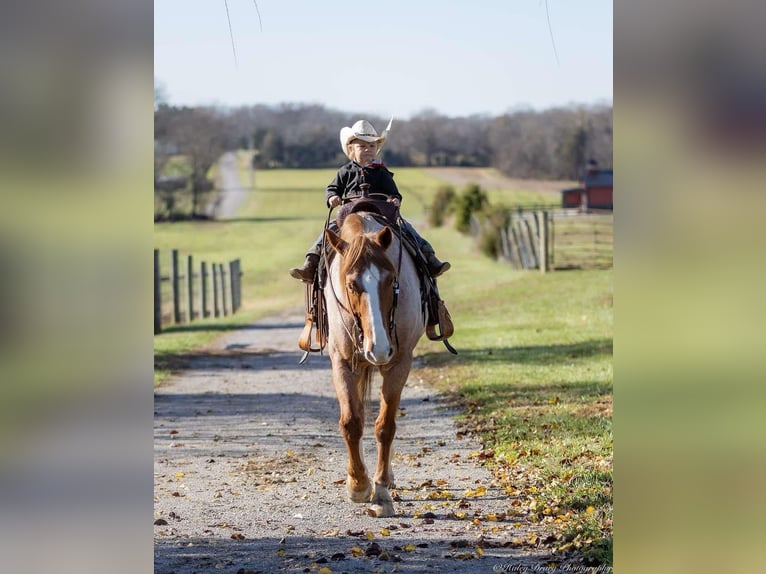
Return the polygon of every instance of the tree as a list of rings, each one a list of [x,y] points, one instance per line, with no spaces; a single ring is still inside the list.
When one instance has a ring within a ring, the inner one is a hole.
[[[200,107],[192,108],[186,107],[178,108],[161,104],[155,114],[155,158],[159,149],[161,155],[182,155],[185,159],[180,174],[188,179],[191,196],[191,218],[206,217],[203,211],[204,201],[214,186],[207,176],[210,169],[226,148],[227,136],[226,125],[223,116],[215,110]],[[155,159],[155,166],[160,165],[159,161]],[[155,178],[159,178],[159,173],[155,173]]]

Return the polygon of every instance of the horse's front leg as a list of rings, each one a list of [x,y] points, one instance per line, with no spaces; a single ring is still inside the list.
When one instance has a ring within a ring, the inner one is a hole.
[[[378,455],[376,471],[374,477],[375,488],[371,508],[377,517],[387,517],[395,515],[393,501],[388,489],[394,487],[394,476],[391,468],[392,446],[396,430],[396,418],[400,401],[401,393],[409,373],[409,363],[405,361],[405,365],[399,364],[383,374],[380,401],[380,411],[375,423],[375,432],[378,450]]]
[[[348,497],[353,502],[360,503],[369,501],[372,491],[372,486],[365,467],[361,449],[361,442],[364,426],[364,398],[360,396],[359,383],[364,372],[353,373],[346,359],[333,360],[333,381],[340,407],[339,430],[346,444],[348,455],[347,477],[346,481]]]

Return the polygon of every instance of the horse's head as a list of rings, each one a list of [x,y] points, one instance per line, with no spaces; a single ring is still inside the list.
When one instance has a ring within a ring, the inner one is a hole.
[[[359,350],[367,361],[374,365],[383,365],[391,361],[394,351],[391,339],[393,324],[393,315],[396,303],[395,292],[398,287],[396,283],[396,269],[386,253],[393,239],[391,228],[385,227],[374,233],[365,233],[363,220],[357,214],[352,214],[347,217],[339,236],[328,229],[325,230],[327,240],[340,257],[339,275],[340,279],[340,288],[344,290],[349,312],[353,315],[362,336]],[[351,341],[352,345],[357,345],[359,341]]]

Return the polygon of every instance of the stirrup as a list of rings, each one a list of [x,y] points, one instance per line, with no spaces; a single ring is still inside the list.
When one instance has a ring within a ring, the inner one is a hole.
[[[440,299],[437,303],[437,318],[436,322],[431,323],[426,326],[426,334],[429,339],[435,341],[442,341],[447,349],[453,354],[457,354],[457,352],[449,343],[447,339],[454,333],[454,326],[449,312],[444,301]]]
[[[327,343],[326,312],[323,305],[322,290],[319,284],[317,275],[312,283],[304,283],[305,287],[305,303],[306,307],[305,316],[305,324],[298,341],[299,348],[305,352],[300,361],[301,364],[305,362],[310,353],[322,352]],[[312,332],[315,345],[312,347]]]

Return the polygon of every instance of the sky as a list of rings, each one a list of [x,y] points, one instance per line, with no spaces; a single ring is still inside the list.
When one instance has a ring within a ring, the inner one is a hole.
[[[154,0],[154,77],[168,103],[179,105],[207,105],[230,106],[290,103],[321,104],[334,110],[407,118],[429,109],[448,116],[494,115],[525,108],[540,110],[563,105],[612,103],[613,72],[612,0],[546,0],[536,0],[389,0],[365,3],[348,0]],[[227,18],[227,4],[231,21],[231,32]]]

